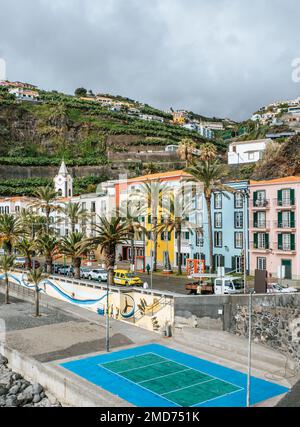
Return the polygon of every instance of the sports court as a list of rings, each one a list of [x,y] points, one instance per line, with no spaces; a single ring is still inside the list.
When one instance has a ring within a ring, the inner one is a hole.
[[[64,363],[61,366],[112,393],[137,406],[180,407],[204,406],[223,407],[240,407],[246,405],[246,392],[247,376],[242,373],[157,344],[148,345]],[[252,376],[251,385],[251,404],[259,403],[272,397],[288,392],[287,388]]]

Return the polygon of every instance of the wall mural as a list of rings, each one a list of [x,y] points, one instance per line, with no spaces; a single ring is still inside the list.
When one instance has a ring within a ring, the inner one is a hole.
[[[159,312],[166,306],[166,302],[156,297],[142,296],[135,291],[125,293],[113,291],[115,292],[109,292],[108,299],[108,313],[111,318],[127,321],[132,323],[139,324],[139,320],[143,318],[151,319],[150,325],[149,329],[156,331],[160,330],[160,324],[159,320],[160,316]],[[66,301],[79,306],[85,307],[90,310],[95,312],[102,316],[105,316],[107,304],[107,294],[106,290],[92,289],[72,283],[64,284],[64,286],[57,280],[46,278],[39,284],[39,292],[46,295]],[[17,274],[9,273],[8,276],[11,282],[13,282],[28,289],[34,290],[35,286],[29,283],[27,278],[27,274],[21,273]],[[5,274],[0,274],[0,280],[5,280]],[[67,290],[63,289],[67,286],[71,288]],[[149,328],[143,324],[143,327]]]

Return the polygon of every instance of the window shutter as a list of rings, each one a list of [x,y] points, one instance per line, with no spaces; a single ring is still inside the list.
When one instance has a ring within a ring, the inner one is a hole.
[[[293,234],[291,234],[291,250],[294,251],[295,249],[295,235]]]
[[[278,201],[277,205],[278,203],[278,206],[282,206],[282,190],[278,190],[277,195]]]
[[[268,249],[269,249],[269,234],[265,234],[265,248]]]
[[[254,233],[254,248],[257,248],[258,246],[258,234],[256,233]]]
[[[292,207],[294,204],[295,206],[295,191],[296,190],[292,189],[290,191],[290,199]]]
[[[257,227],[258,221],[258,214],[256,211],[253,216],[254,227]]]
[[[152,221],[150,220],[152,220],[151,215],[148,215],[148,224],[151,224]]]
[[[233,255],[232,260],[232,271],[236,270],[236,259]]]
[[[279,234],[278,237],[278,250],[282,250],[283,248],[283,239],[282,234]]]
[[[257,198],[257,194],[256,190],[253,194],[254,206],[256,206]]]
[[[164,233],[162,231],[161,236],[161,241],[164,241]]]
[[[221,257],[221,266],[224,267],[225,267],[225,257],[223,254]]]
[[[291,228],[295,228],[295,212],[291,212],[290,215]]]
[[[189,238],[189,232],[186,232],[185,235],[186,240],[190,239]]]
[[[282,228],[282,212],[278,212],[278,227],[281,228]]]
[[[171,241],[171,232],[168,232],[168,240]]]

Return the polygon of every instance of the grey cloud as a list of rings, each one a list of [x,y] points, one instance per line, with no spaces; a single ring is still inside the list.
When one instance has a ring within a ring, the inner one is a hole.
[[[185,108],[202,114],[239,119],[248,118],[253,111],[270,101],[295,97],[299,96],[299,85],[292,82],[291,60],[300,56],[298,24],[300,13],[300,3],[295,0],[255,0],[251,2],[236,0],[123,0],[12,0],[0,0],[1,21],[0,32],[0,57],[6,58],[8,79],[30,81],[46,89],[58,89],[71,94],[78,85],[98,91],[125,95],[161,108]]]

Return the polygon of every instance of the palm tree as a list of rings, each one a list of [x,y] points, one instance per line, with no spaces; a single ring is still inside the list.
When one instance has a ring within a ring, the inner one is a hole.
[[[199,159],[202,161],[213,161],[216,159],[217,153],[217,149],[215,145],[211,143],[206,143],[201,145],[200,150]]]
[[[76,203],[68,202],[70,203],[65,204],[65,206],[62,210],[62,211],[64,215],[69,221],[71,225],[71,229],[72,233],[74,233],[76,224],[77,224],[82,220],[86,220],[89,216],[89,212],[85,209],[81,207],[83,206],[79,203],[80,202]]]
[[[56,236],[55,235],[47,234],[43,234],[36,239],[36,247],[38,251],[41,255],[45,256],[46,265],[46,269],[48,274],[52,274],[53,266],[53,259],[58,253],[58,241]]]
[[[21,240],[18,240],[15,246],[15,247],[19,253],[25,257],[27,262],[28,268],[31,269],[32,267],[32,258],[35,252],[35,243],[33,239],[26,237],[28,236],[24,236]]]
[[[12,250],[14,245],[19,237],[24,233],[19,219],[10,214],[0,214],[0,240],[4,245],[10,255],[12,254]]]
[[[182,275],[182,254],[181,250],[182,242],[182,230],[187,229],[188,231],[193,233],[194,231],[202,233],[202,229],[189,221],[188,217],[190,213],[191,209],[191,202],[187,203],[184,198],[182,193],[180,189],[176,194],[172,194],[169,200],[169,210],[168,214],[164,218],[162,224],[158,226],[159,233],[165,231],[169,233],[175,232],[177,235],[177,243],[178,265],[178,275]]]
[[[3,272],[4,272],[6,288],[5,297],[5,304],[9,304],[9,281],[8,274],[11,270],[13,268],[14,264],[15,257],[13,255],[9,255],[5,254],[6,255],[3,255],[0,261],[0,267]]]
[[[119,212],[120,217],[127,223],[128,237],[130,238],[131,248],[131,264],[134,265],[135,263],[135,238],[137,234],[143,233],[147,234],[147,230],[141,223],[139,220],[139,217],[142,213],[139,207],[134,206],[131,202],[126,205],[126,209],[120,209]]]
[[[225,165],[221,164],[218,160],[211,161],[197,162],[191,167],[185,170],[193,177],[195,181],[201,182],[203,186],[204,196],[205,197],[208,215],[209,248],[210,258],[210,273],[214,272],[213,242],[212,223],[211,203],[212,195],[215,193],[220,193],[229,199],[228,193],[233,193],[233,189],[227,185],[223,184],[221,180],[225,177],[227,173],[227,169]]]
[[[162,203],[163,196],[168,194],[170,190],[165,183],[162,183],[159,179],[154,181],[146,181],[142,183],[139,189],[139,192],[134,193],[131,195],[139,197],[142,204],[141,211],[145,215],[151,214],[151,231],[153,243],[153,271],[157,271],[157,258],[158,236],[158,219],[163,212]]]
[[[177,151],[178,154],[180,159],[184,160],[186,163],[186,167],[188,167],[193,161],[194,150],[196,149],[196,144],[192,139],[188,138],[185,138],[180,141]]]
[[[90,239],[86,239],[83,233],[79,232],[74,232],[67,236],[63,237],[58,246],[61,253],[71,258],[74,268],[74,276],[76,279],[80,279],[80,269],[81,265],[82,257],[87,254],[92,247],[93,246]]]
[[[17,216],[20,220],[22,227],[27,235],[30,235],[31,239],[34,240],[37,234],[42,231],[46,229],[46,219],[44,216],[38,215],[34,213],[29,209],[22,208],[20,212],[19,212]]]
[[[116,261],[116,249],[118,244],[123,244],[127,241],[128,237],[128,225],[127,221],[120,217],[113,217],[109,219],[105,217],[99,218],[100,222],[99,224],[95,226],[95,230],[96,236],[90,239],[92,244],[100,246],[100,250],[102,254],[104,254],[107,270],[108,268],[108,285],[113,285],[114,281],[113,277],[114,275],[114,268]]]
[[[55,202],[57,195],[56,191],[50,186],[45,186],[47,187],[41,187],[36,190],[34,195],[37,199],[32,202],[31,207],[39,209],[45,212],[46,220],[46,228],[47,232],[49,232],[50,224],[50,216],[52,212],[58,211],[60,210],[59,206],[55,204]]]
[[[39,294],[40,288],[39,290],[39,285],[47,276],[40,267],[39,269],[30,270],[27,276],[28,282],[34,284],[35,288],[35,316],[38,317],[40,316],[39,305]]]

